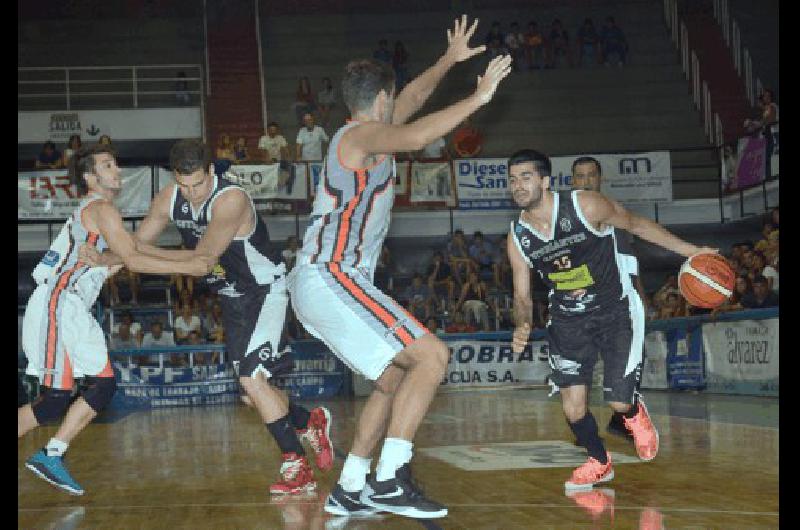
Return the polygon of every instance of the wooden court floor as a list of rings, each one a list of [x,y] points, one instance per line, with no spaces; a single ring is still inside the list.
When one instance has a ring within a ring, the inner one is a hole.
[[[546,389],[450,392],[438,395],[415,443],[414,475],[427,494],[451,508],[447,518],[424,522],[388,515],[369,520],[333,518],[322,512],[322,504],[337,478],[363,398],[326,401],[334,416],[332,436],[338,457],[333,471],[317,475],[319,484],[317,496],[271,501],[267,488],[278,472],[277,450],[255,412],[242,404],[136,412],[109,422],[93,423],[74,442],[67,455],[68,467],[87,493],[76,498],[56,490],[23,467],[26,458],[46,443],[56,427],[41,428],[18,442],[18,528],[104,528],[336,529],[463,528],[467,529],[610,528],[654,529],[665,528],[778,528],[778,399],[649,391],[645,398],[660,433],[661,448],[658,457],[648,464],[636,461],[633,447],[623,440],[603,433],[610,411],[593,394],[592,407],[615,463],[615,478],[598,493],[578,498],[567,497],[562,486],[576,460],[586,458],[574,446],[556,397],[548,398]]]

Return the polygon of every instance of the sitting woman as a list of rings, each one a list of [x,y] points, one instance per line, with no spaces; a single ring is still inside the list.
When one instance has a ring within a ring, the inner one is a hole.
[[[214,164],[215,166],[215,171],[219,176],[225,173],[235,161],[236,157],[235,156],[234,147],[228,134],[222,132],[218,142]]]
[[[479,280],[478,275],[474,272],[469,272],[468,279],[463,285],[460,297],[456,305],[455,311],[464,310],[467,316],[472,315],[474,321],[480,325],[482,331],[489,331],[489,310],[492,304],[488,296],[488,289],[485,282]]]

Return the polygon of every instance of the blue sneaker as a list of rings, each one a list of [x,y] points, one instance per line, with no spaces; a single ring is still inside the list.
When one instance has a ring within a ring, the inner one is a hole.
[[[30,457],[25,464],[27,468],[43,479],[57,487],[73,495],[83,495],[85,490],[73,479],[63,463],[63,456],[48,456],[44,448]]]

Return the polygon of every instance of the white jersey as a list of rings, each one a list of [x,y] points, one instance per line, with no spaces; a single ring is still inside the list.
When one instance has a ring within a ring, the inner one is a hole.
[[[388,232],[394,197],[394,179],[396,168],[393,156],[381,155],[377,163],[365,168],[348,168],[341,161],[339,150],[342,135],[360,122],[352,121],[338,130],[332,138],[320,177],[309,225],[305,233],[302,249],[298,253],[297,264],[316,264],[335,263],[359,269],[366,269],[372,277],[385,238]]]

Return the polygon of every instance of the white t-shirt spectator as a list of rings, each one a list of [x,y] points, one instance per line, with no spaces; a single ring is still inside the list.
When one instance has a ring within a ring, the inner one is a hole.
[[[130,334],[135,337],[139,335],[142,329],[140,323],[134,321],[130,325]],[[114,323],[112,330],[112,335],[118,336],[119,332],[119,329],[121,322]]]
[[[268,135],[264,135],[259,139],[258,148],[266,150],[272,160],[273,159],[278,161],[282,161],[281,149],[288,146],[288,144],[284,136],[276,133],[275,137],[271,137]]]
[[[766,279],[772,278],[772,290],[777,293],[779,292],[779,272],[770,265],[768,265],[762,270],[762,274]]]
[[[505,45],[511,50],[515,50],[519,48],[523,42],[522,35],[509,32],[505,38]]]
[[[175,319],[174,328],[176,331],[180,330],[181,334],[180,335],[185,337],[189,332],[194,331],[201,332],[202,326],[200,319],[197,315],[192,315],[189,322],[187,323],[182,314]]]
[[[325,131],[319,126],[315,126],[310,132],[306,127],[302,127],[298,133],[296,143],[301,144],[302,148],[300,159],[307,161],[318,161],[323,159],[322,143],[330,141]]]
[[[427,145],[422,149],[421,154],[422,158],[442,158],[442,150],[446,145],[444,138],[440,137]]]
[[[171,331],[162,331],[161,335],[158,339],[154,338],[153,334],[149,332],[145,334],[142,343],[142,347],[165,346],[175,346],[173,334]]]

